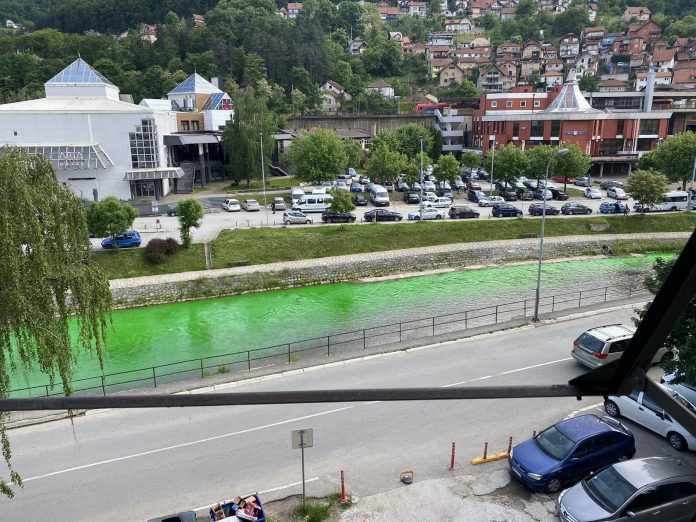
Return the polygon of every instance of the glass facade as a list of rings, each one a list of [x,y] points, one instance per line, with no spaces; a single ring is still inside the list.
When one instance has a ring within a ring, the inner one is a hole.
[[[155,168],[160,166],[157,146],[158,142],[157,135],[157,130],[154,119],[144,119],[139,126],[136,127],[136,131],[129,134],[130,140],[131,159],[133,168]]]

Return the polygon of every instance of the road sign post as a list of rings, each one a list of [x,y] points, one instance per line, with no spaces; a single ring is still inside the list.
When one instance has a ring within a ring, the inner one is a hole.
[[[307,429],[293,430],[291,433],[291,437],[292,449],[301,449],[302,473],[303,506],[303,508],[306,507],[305,475],[304,456],[304,448],[313,447],[313,429]]]

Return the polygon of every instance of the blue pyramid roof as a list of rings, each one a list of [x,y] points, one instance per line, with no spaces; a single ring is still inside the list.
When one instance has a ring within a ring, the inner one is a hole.
[[[194,73],[176,87],[169,92],[168,95],[179,94],[213,94],[222,92],[221,90],[196,73]]]
[[[113,86],[113,84],[101,74],[94,69],[82,59],[78,58],[46,83],[46,85],[83,84],[81,85],[109,85]]]

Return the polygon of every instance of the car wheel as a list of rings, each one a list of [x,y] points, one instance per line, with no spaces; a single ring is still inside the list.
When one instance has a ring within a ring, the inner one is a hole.
[[[284,223],[286,225],[290,225],[291,223],[291,221],[289,220],[285,220]]]
[[[310,220],[306,220],[305,223],[306,224],[308,225],[312,223],[312,221]]]
[[[614,417],[620,417],[620,410],[617,404],[614,402],[610,400],[606,400],[604,406],[605,411],[609,416]]]
[[[399,217],[398,219],[397,217],[397,221],[402,221],[403,217]]]
[[[354,223],[356,220],[356,218],[351,218],[350,221],[352,223]]]
[[[674,355],[673,353],[668,351],[668,352],[663,355],[659,362],[659,364],[665,364],[672,361],[674,359]]]
[[[673,211],[677,211],[678,210],[677,207],[673,207],[669,210]]]
[[[622,455],[617,458],[617,462],[623,462],[628,460],[631,458],[627,455]]]
[[[688,448],[686,441],[681,435],[675,432],[671,432],[667,434],[667,439],[669,443],[675,450],[680,451],[686,451]]]
[[[443,216],[439,215],[434,219],[439,220],[443,218],[441,217]]]
[[[558,492],[561,488],[562,484],[561,480],[558,478],[554,478],[549,481],[547,485],[546,490],[548,493],[554,493]]]

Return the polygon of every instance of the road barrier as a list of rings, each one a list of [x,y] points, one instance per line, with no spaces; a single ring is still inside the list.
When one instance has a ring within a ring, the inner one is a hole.
[[[476,457],[471,460],[472,465],[477,465],[489,462],[491,462],[508,458],[512,449],[512,437],[510,436],[507,450],[496,454],[488,455],[488,442],[484,442],[484,452],[482,458],[476,458]]]
[[[252,349],[182,361],[132,370],[73,380],[68,383],[74,395],[105,395],[111,393],[161,385],[188,380],[201,379],[219,374],[236,373],[247,373],[265,366],[282,366],[305,359],[318,362],[334,356],[359,355],[369,349],[378,348],[383,345],[400,343],[461,332],[475,328],[528,319],[533,315],[535,298],[528,298],[484,307],[378,326]],[[551,313],[561,310],[569,310],[600,303],[650,294],[641,286],[614,285],[562,294],[540,297],[539,313]],[[7,396],[11,398],[63,396],[63,384],[59,381],[52,385],[47,383],[11,390]]]
[[[451,460],[449,468],[448,467],[449,471],[454,471],[456,470],[455,463],[455,442],[452,442],[451,455]]]

